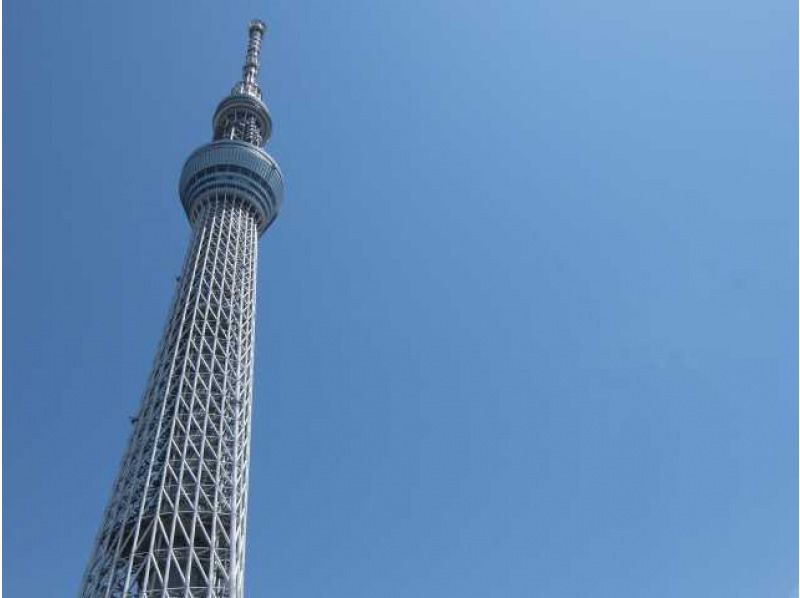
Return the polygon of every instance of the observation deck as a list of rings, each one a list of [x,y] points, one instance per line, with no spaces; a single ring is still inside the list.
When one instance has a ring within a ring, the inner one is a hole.
[[[199,148],[189,156],[183,168],[179,184],[179,194],[188,218],[193,224],[205,200],[222,195],[235,196],[247,201],[256,212],[259,233],[263,234],[277,216],[283,197],[283,177],[276,163],[264,150],[246,141],[224,139],[214,141]]]

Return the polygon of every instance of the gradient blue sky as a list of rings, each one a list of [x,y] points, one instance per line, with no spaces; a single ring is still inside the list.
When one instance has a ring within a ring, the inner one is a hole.
[[[730,0],[445,2],[441,1],[100,2],[14,0],[4,5],[4,442],[4,591],[13,598],[75,595],[138,403],[190,232],[176,196],[177,177],[188,152],[209,139],[211,111],[240,75],[247,21],[256,15],[269,22],[261,80],[276,124],[270,148],[288,181],[284,211],[260,245],[256,382],[246,595],[288,598],[469,597],[791,598],[797,592],[797,10],[795,2]]]

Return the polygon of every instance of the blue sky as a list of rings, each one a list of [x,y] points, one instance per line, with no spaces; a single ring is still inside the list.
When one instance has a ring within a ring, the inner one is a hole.
[[[239,77],[248,19],[258,16],[268,21],[261,82],[276,125],[269,149],[283,169],[288,187],[283,212],[260,244],[255,400],[246,595],[288,598],[459,597],[784,597],[797,596],[797,8],[795,2],[689,1],[346,2],[32,2],[7,2],[4,13],[4,427],[4,590],[17,598],[75,595],[143,387],[190,233],[175,192],[181,165],[192,149],[210,139],[211,111]]]

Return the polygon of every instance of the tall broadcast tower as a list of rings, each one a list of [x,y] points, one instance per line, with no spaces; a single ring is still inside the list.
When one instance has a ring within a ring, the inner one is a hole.
[[[180,199],[192,227],[192,236],[173,303],[124,458],[84,576],[80,595],[84,598],[139,597],[243,597],[243,582],[251,420],[257,249],[258,239],[276,218],[283,191],[282,176],[274,160],[262,148],[271,134],[271,120],[256,79],[264,22],[251,21],[242,79],[218,105],[213,117],[213,141],[197,149],[184,164],[179,184]]]

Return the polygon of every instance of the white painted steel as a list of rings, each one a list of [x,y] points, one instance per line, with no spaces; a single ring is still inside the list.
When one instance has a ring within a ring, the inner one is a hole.
[[[103,523],[84,582],[82,596],[153,596],[238,597],[242,595],[254,343],[255,277],[258,232],[255,215],[249,204],[233,196],[220,196],[208,201],[198,219],[164,338]]]
[[[81,598],[242,598],[252,402],[256,267],[258,237],[275,218],[282,194],[282,178],[275,162],[260,148],[270,133],[255,77],[263,23],[252,22],[243,81],[228,98],[248,93],[252,102],[223,101],[215,116],[215,135],[219,140],[200,149],[188,159],[181,185],[181,196],[194,230],[164,333],[121,466],[85,573],[80,594]]]

